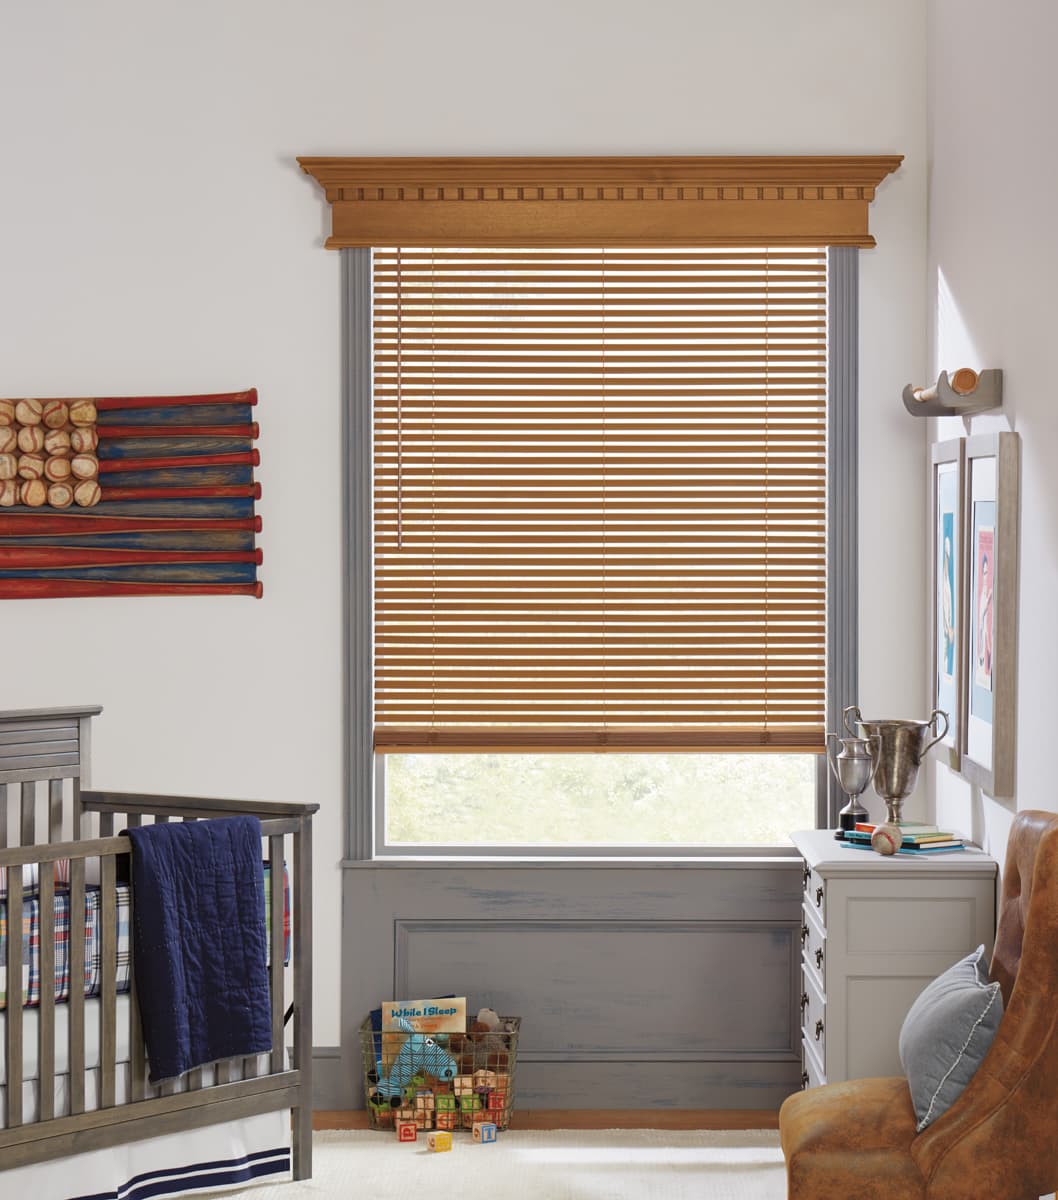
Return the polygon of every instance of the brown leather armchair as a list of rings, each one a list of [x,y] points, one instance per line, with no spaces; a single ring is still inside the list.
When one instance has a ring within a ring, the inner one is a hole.
[[[781,1141],[787,1167],[788,1200],[1035,1200],[1058,1185],[1058,814],[1028,810],[1017,815],[1008,844],[991,978],[1000,982],[1006,1008],[993,1045],[972,1080],[952,1107],[918,1135],[909,1089],[903,1077],[862,1079],[820,1087],[788,1097],[780,1112]]]

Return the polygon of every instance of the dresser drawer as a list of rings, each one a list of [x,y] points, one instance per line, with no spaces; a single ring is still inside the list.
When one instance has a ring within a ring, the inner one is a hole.
[[[825,1085],[827,1080],[823,1066],[813,1046],[802,1037],[802,1088],[805,1089]]]
[[[826,1013],[826,1001],[815,978],[815,970],[803,957],[802,962],[802,1038],[815,1052],[824,1069],[826,1062],[826,1031],[825,1027]]]
[[[816,871],[806,867],[803,873],[804,885],[804,906],[814,912],[822,925],[826,926],[826,887],[824,879]]]
[[[806,902],[802,915],[802,951],[804,960],[811,969],[808,973],[814,976],[822,993],[826,994],[826,933],[815,914],[814,905],[810,908]]]

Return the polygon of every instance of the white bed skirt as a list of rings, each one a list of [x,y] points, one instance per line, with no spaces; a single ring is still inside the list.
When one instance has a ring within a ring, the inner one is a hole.
[[[259,1182],[281,1182],[290,1176],[290,1115],[288,1109],[181,1134],[149,1139],[0,1172],[0,1197],[24,1197],[28,1200],[147,1200],[246,1187]]]

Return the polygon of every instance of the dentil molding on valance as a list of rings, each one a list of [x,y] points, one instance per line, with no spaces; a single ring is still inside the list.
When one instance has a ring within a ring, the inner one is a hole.
[[[325,245],[334,249],[390,245],[450,247],[493,246],[560,246],[845,245],[869,247],[876,243],[868,230],[868,207],[880,182],[902,162],[901,155],[878,156],[690,157],[299,157],[301,168],[321,184],[332,207],[332,232]]]

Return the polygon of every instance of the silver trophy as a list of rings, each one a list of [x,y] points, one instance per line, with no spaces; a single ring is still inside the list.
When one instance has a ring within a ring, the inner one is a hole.
[[[838,829],[834,836],[841,839],[846,832],[853,830],[858,822],[866,821],[870,815],[859,801],[859,797],[869,784],[875,769],[880,743],[877,738],[841,737],[829,732],[826,736],[828,747],[831,737],[842,746],[835,757],[827,753],[828,766],[839,786],[849,797],[848,804],[838,812]]]
[[[902,833],[899,828],[904,801],[914,790],[921,761],[929,749],[947,734],[949,727],[949,715],[938,708],[933,711],[928,721],[898,720],[867,720],[862,717],[859,707],[853,704],[844,710],[843,721],[850,735],[855,733],[849,723],[849,714],[855,714],[855,722],[877,748],[872,780],[876,792],[885,801],[887,814],[886,823],[877,827],[872,835],[872,845],[879,853],[894,854],[902,842]],[[927,741],[941,717],[944,723],[942,730]]]

